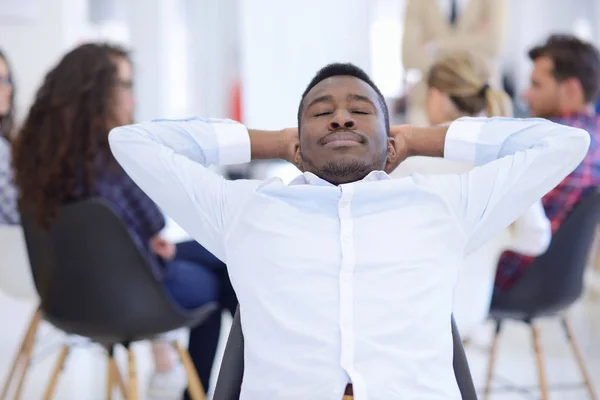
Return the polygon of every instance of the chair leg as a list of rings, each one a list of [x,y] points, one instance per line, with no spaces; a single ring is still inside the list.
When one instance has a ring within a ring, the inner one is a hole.
[[[536,359],[538,378],[539,387],[541,396],[541,400],[548,400],[548,389],[545,372],[545,367],[543,361],[543,354],[539,337],[539,331],[537,327],[533,324],[533,320],[529,322],[532,334],[533,343]]]
[[[200,380],[197,373],[196,369],[193,364],[191,357],[187,349],[182,348],[177,340],[173,341],[173,346],[178,353],[187,375],[188,383],[188,391],[192,400],[205,400],[206,396],[204,389]]]
[[[500,335],[502,324],[501,320],[496,320],[496,326],[494,336],[490,347],[488,363],[484,393],[484,399],[488,399],[490,394],[492,378],[493,378],[495,364],[497,351],[497,346]]]
[[[115,378],[113,374],[112,357],[110,354],[107,359],[107,378],[106,395],[106,399],[108,400],[112,400],[112,395],[115,383]]]
[[[110,358],[110,362],[112,366],[112,370],[113,386],[117,386],[119,389],[121,393],[123,398],[126,399],[127,397],[128,390],[114,358]]]
[[[21,361],[25,358],[28,348],[32,348],[29,352],[30,355],[33,348],[33,342],[35,342],[35,338],[41,317],[41,312],[38,307],[31,319],[18,351],[14,359],[9,373],[6,379],[0,396],[0,400],[5,400],[8,394],[9,389],[16,372]],[[25,374],[28,367],[28,363],[21,366],[24,368],[23,374]]]
[[[49,382],[46,392],[44,396],[44,400],[49,400],[51,399],[57,385],[59,376],[64,366],[67,356],[69,352],[69,345],[63,345],[56,364]]]
[[[127,399],[127,389],[120,372],[116,362],[114,358],[114,345],[108,345],[107,348],[107,399],[110,400],[112,396],[115,386],[118,387],[123,398],[123,399]]]
[[[38,327],[42,317],[41,310],[38,308],[33,317],[23,343],[22,346],[22,367],[21,365],[22,371],[14,397],[15,400],[19,400],[23,389],[25,380],[31,361],[31,357]]]
[[[583,376],[584,380],[589,396],[590,400],[598,400],[597,396],[594,390],[590,376],[588,372],[581,352],[574,337],[572,329],[567,317],[564,317],[562,320],[563,327],[568,340],[570,344],[577,363],[581,372]]]
[[[138,386],[137,383],[137,372],[136,368],[134,351],[130,345],[127,346],[128,352],[128,371],[127,400],[139,400]]]

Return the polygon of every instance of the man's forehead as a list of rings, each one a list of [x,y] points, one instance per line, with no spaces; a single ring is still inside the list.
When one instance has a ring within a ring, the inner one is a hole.
[[[534,73],[543,74],[552,74],[552,73],[554,69],[554,63],[552,59],[548,57],[543,56],[536,59],[534,65],[534,70],[533,68]]]
[[[373,88],[366,82],[356,77],[342,75],[340,76],[334,76],[326,78],[313,87],[307,94],[305,99],[308,100],[318,97],[330,94],[345,94],[350,92],[361,95],[366,96],[375,100],[377,96],[377,94]]]

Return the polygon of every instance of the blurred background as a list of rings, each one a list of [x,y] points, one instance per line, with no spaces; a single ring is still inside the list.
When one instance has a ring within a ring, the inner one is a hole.
[[[401,96],[412,71],[404,69],[401,53],[405,4],[404,0],[308,0],[301,2],[278,2],[267,0],[28,0],[0,0],[0,43],[12,62],[19,91],[17,110],[19,117],[26,111],[44,75],[66,51],[83,42],[101,40],[122,44],[132,50],[136,68],[137,120],[147,120],[158,116],[207,115],[218,117],[234,117],[241,111],[241,119],[250,126],[277,128],[294,125],[299,97],[305,85],[317,69],[332,61],[351,61],[370,73],[386,97],[393,99]],[[600,39],[600,2],[593,0],[508,0],[504,44],[502,53],[502,72],[508,77],[517,95],[528,85],[530,65],[525,51],[554,32],[573,33],[596,44]]]
[[[367,71],[393,105],[422,74],[404,67],[401,48],[404,31],[405,0],[308,0],[300,2],[278,2],[270,0],[22,0],[0,0],[0,44],[11,60],[18,89],[16,109],[17,119],[22,119],[44,75],[66,51],[83,42],[100,40],[123,45],[132,50],[135,69],[136,119],[141,121],[163,116],[174,117],[198,115],[239,119],[250,127],[273,129],[295,125],[297,105],[304,86],[319,68],[332,61],[351,61]],[[525,51],[552,33],[572,33],[596,43],[600,40],[600,26],[594,22],[600,19],[600,2],[593,0],[507,0],[500,65],[505,88],[514,97],[516,110],[523,116],[526,112],[519,96],[529,82],[530,62]],[[285,177],[296,174],[296,170],[288,166],[274,172]],[[393,115],[394,122],[403,122],[402,116]],[[255,173],[263,176],[262,168]]]

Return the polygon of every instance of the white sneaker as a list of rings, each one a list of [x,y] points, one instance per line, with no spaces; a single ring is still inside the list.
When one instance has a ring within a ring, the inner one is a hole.
[[[180,364],[178,364],[170,372],[154,372],[151,377],[147,393],[148,399],[180,399],[187,385],[187,378],[184,370]]]

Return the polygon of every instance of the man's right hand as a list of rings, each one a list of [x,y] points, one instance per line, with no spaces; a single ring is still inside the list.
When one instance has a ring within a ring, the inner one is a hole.
[[[292,163],[299,167],[298,163],[299,159],[298,153],[299,149],[298,128],[287,128],[278,131],[248,130],[251,144],[251,156],[252,160],[276,159],[282,159]]]

